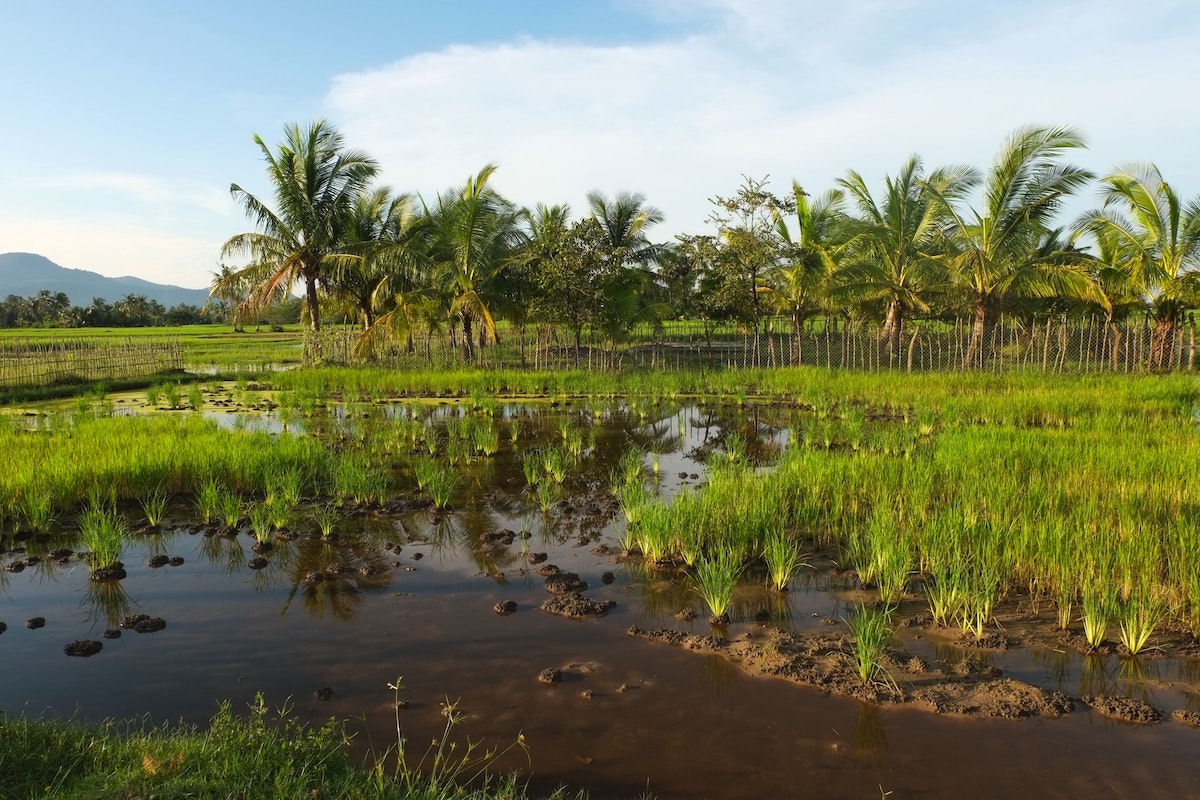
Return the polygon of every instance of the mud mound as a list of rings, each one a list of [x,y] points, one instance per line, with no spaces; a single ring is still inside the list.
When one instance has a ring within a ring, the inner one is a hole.
[[[1098,713],[1106,717],[1132,723],[1147,724],[1158,723],[1162,718],[1162,712],[1141,700],[1123,696],[1085,696],[1081,700]]]
[[[559,594],[547,600],[541,605],[541,609],[549,613],[576,619],[602,615],[616,606],[615,600],[596,601],[582,596],[576,593],[569,594]]]
[[[545,585],[546,590],[553,594],[574,594],[587,590],[588,584],[578,574],[571,572],[560,572],[546,578]]]

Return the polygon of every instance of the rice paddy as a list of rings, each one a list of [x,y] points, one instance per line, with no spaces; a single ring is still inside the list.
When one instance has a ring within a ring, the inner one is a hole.
[[[265,645],[305,630],[306,680],[344,672],[373,630],[390,630],[379,665],[418,664],[404,673],[486,705],[469,680],[446,679],[464,667],[456,639],[486,624],[460,616],[510,596],[527,620],[546,596],[537,566],[545,558],[587,578],[587,595],[618,604],[599,620],[519,622],[536,636],[483,646],[497,665],[537,661],[548,636],[566,635],[563,662],[589,692],[595,667],[570,666],[597,641],[612,669],[633,673],[650,646],[621,636],[630,623],[696,633],[741,645],[765,628],[799,636],[828,629],[844,636],[834,654],[868,691],[911,693],[892,666],[898,647],[925,660],[1001,669],[1082,699],[1095,681],[1104,691],[1187,711],[1200,691],[1200,524],[1200,493],[1190,473],[1200,454],[1195,380],[1178,376],[864,375],[805,370],[594,375],[583,373],[403,373],[323,369],[101,397],[13,414],[0,433],[11,467],[0,476],[0,528],[9,567],[43,551],[84,550],[89,571],[124,561],[130,576],[110,582],[142,605],[166,604],[190,621],[176,637],[204,624],[197,608],[155,599],[167,577],[136,565],[175,551],[223,588],[205,603],[247,605],[243,590],[284,603],[278,635],[256,627]],[[69,570],[42,564],[48,585],[26,583],[16,567],[0,573],[0,591],[22,608],[71,598]],[[343,676],[349,696],[338,711],[351,718],[372,690]],[[257,689],[313,691],[252,667]],[[505,710],[483,729],[510,741],[520,714]],[[662,796],[686,796],[686,782],[673,772],[658,789]],[[561,743],[546,746],[556,765],[580,761]],[[588,775],[557,766],[549,774],[586,787]],[[90,603],[112,608],[130,601],[89,590]],[[344,661],[320,643],[331,636],[349,650]],[[261,563],[251,570],[240,540],[252,543]],[[553,714],[535,724],[555,738]],[[313,620],[296,628],[293,603]],[[511,685],[518,698],[541,687]],[[109,625],[112,612],[83,626]],[[178,714],[212,714],[189,706]]]

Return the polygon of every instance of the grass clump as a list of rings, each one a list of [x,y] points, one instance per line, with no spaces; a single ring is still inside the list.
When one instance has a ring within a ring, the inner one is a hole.
[[[729,622],[728,610],[732,596],[743,570],[744,566],[740,559],[733,552],[721,550],[710,556],[700,559],[695,567],[692,577],[695,589],[708,605],[712,616],[710,621],[714,624],[725,624]]]
[[[120,561],[127,527],[125,520],[116,510],[101,506],[89,506],[80,516],[79,522],[80,540],[89,553],[89,566],[94,574],[101,570],[108,570],[117,567]]]
[[[260,694],[244,719],[234,714],[228,703],[222,704],[206,730],[178,724],[149,727],[135,723],[116,723],[100,729],[72,722],[0,718],[0,734],[6,746],[0,750],[0,774],[5,776],[4,797],[53,797],[62,800],[137,797],[182,798],[255,798],[259,800],[294,800],[298,798],[343,798],[347,800],[502,800],[520,800],[527,795],[516,777],[496,778],[485,771],[494,758],[471,770],[456,769],[460,756],[450,741],[442,744],[441,761],[424,767],[440,767],[440,771],[407,767],[402,759],[394,770],[381,760],[373,767],[357,767],[346,748],[350,736],[336,719],[315,728],[299,723],[286,707],[277,711],[268,707]],[[472,750],[473,764],[482,760],[477,748]],[[458,712],[451,721],[457,725],[462,716]]]

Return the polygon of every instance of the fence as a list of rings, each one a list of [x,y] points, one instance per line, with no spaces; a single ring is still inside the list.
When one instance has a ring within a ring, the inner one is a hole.
[[[146,376],[183,369],[184,363],[181,345],[177,339],[155,339],[132,338],[124,340],[26,340],[8,339],[0,340],[0,388],[35,387],[62,383],[116,380]]]
[[[866,371],[1035,370],[1046,372],[1140,372],[1150,368],[1154,323],[1142,318],[1111,325],[1098,318],[1051,317],[1036,319],[1001,318],[992,327],[973,353],[970,320],[910,322],[893,344],[881,338],[877,326],[832,319],[818,319],[795,334],[787,318],[767,319],[759,332],[731,323],[669,322],[662,326],[639,325],[615,338],[589,330],[574,332],[548,326],[501,330],[498,341],[476,346],[470,359],[460,337],[424,330],[403,338],[376,344],[369,354],[360,349],[358,330],[325,331],[305,341],[304,362],[348,364],[371,362],[409,368],[457,368],[469,363],[487,367],[608,370],[633,367],[650,368],[724,367],[729,368],[809,366]],[[1161,369],[1193,370],[1196,362],[1196,325],[1190,314],[1167,343]]]

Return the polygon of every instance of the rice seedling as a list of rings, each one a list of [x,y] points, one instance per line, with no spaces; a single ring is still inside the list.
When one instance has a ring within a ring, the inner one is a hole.
[[[1152,596],[1148,590],[1135,591],[1128,599],[1117,603],[1116,614],[1119,621],[1119,639],[1130,655],[1138,655],[1145,647],[1154,630],[1166,615],[1165,605]]]
[[[312,520],[316,524],[322,538],[327,539],[332,538],[338,519],[338,512],[336,506],[330,503],[323,503],[315,508],[312,513]]]
[[[536,504],[542,512],[548,512],[560,498],[561,494],[561,489],[559,485],[555,483],[547,481],[543,481],[537,485],[534,495]]]
[[[225,527],[229,529],[237,529],[241,522],[244,510],[243,501],[241,495],[231,490],[221,489],[217,504]]]
[[[156,408],[161,400],[163,392],[163,389],[161,385],[152,385],[146,389],[145,395],[146,395],[147,404],[152,408]]]
[[[466,439],[453,438],[448,441],[446,449],[446,457],[451,464],[463,464],[468,463],[471,459],[473,451],[471,444]]]
[[[641,483],[643,476],[643,465],[644,453],[639,449],[634,447],[625,451],[621,456],[618,463],[618,470],[622,484],[627,485]]]
[[[160,524],[164,517],[168,502],[168,494],[159,486],[148,496],[138,499],[149,526],[156,527]]]
[[[542,475],[542,465],[543,461],[540,453],[536,451],[527,451],[521,454],[521,465],[524,476],[528,485],[533,486],[537,485],[541,479]]]
[[[248,518],[251,531],[259,545],[269,545],[272,541],[271,511],[268,503],[252,503],[249,509]]]
[[[802,554],[799,542],[793,537],[787,535],[781,525],[766,535],[763,547],[763,557],[767,565],[769,585],[778,592],[786,591],[792,578],[807,562]]]
[[[89,566],[93,574],[118,567],[123,549],[123,540],[127,530],[125,519],[115,509],[96,506],[88,506],[79,517],[79,527],[80,541],[87,550]]]
[[[440,469],[437,463],[432,458],[416,458],[412,463],[413,473],[419,490],[425,490],[434,474]]]
[[[33,491],[24,495],[21,506],[22,515],[32,531],[36,533],[48,533],[55,520],[53,498],[50,492],[40,487],[34,487]]]
[[[271,528],[277,531],[284,531],[291,527],[296,511],[296,506],[288,504],[280,498],[269,498],[265,504],[268,509],[268,520]]]
[[[461,475],[451,467],[440,467],[435,471],[428,478],[427,489],[433,501],[435,508],[441,510],[447,507],[461,484],[462,480]]]
[[[291,508],[297,507],[301,503],[305,481],[303,471],[297,467],[287,467],[281,466],[270,473],[266,483],[268,496],[275,496],[281,504]]]
[[[568,458],[566,453],[558,448],[548,448],[542,451],[543,466],[544,474],[557,484],[562,484],[565,480],[568,470]]]
[[[182,398],[179,384],[174,383],[168,383],[163,388],[163,396],[167,403],[169,409],[173,410],[180,409],[182,402]]]
[[[1081,602],[1085,637],[1089,645],[1094,648],[1098,647],[1102,644],[1110,620],[1115,609],[1117,600],[1114,588],[1098,579],[1089,577],[1082,588]]]
[[[495,454],[499,449],[499,433],[494,423],[489,420],[486,425],[476,425],[472,431],[472,441],[475,451],[489,457]]]
[[[195,502],[196,509],[203,523],[207,525],[218,515],[222,491],[222,487],[216,479],[210,477],[204,481],[196,495]]]
[[[692,573],[692,582],[695,590],[710,608],[712,624],[725,624],[729,622],[728,609],[734,591],[742,573],[744,566],[740,560],[727,551],[719,550],[714,554],[699,561]]]
[[[193,384],[188,392],[188,402],[192,410],[196,412],[202,411],[204,402],[204,394],[202,389],[199,384]]]
[[[843,619],[854,638],[854,656],[859,676],[864,684],[880,683],[895,690],[896,684],[883,662],[887,647],[893,636],[891,621],[892,608],[888,607],[869,607],[860,604],[851,616]]]

